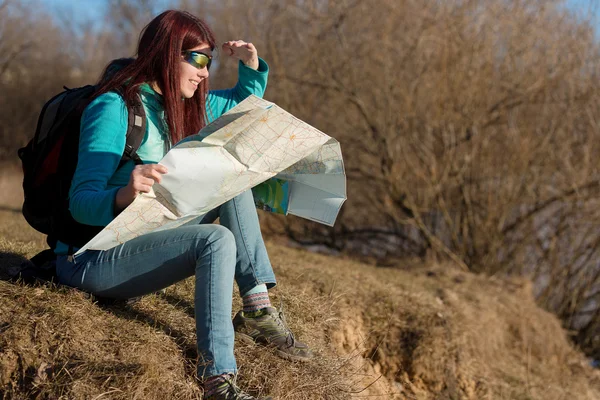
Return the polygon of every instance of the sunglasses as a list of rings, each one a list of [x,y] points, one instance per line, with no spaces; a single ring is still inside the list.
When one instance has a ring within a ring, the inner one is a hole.
[[[184,60],[191,65],[199,69],[207,68],[207,70],[209,69],[212,61],[212,57],[204,53],[196,51],[184,51],[182,56]]]

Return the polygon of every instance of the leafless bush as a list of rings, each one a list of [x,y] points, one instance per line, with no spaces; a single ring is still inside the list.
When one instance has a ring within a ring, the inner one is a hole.
[[[151,0],[133,3],[115,0],[110,8],[112,14],[100,28],[77,25],[72,21],[51,18],[43,6],[32,2],[26,3],[9,0],[0,0],[0,161],[16,162],[16,149],[25,144],[34,134],[39,113],[44,103],[65,86],[74,87],[95,82],[110,59],[133,55],[139,31],[150,18],[152,11],[157,8]]]
[[[272,230],[285,233],[298,242],[385,258],[431,254],[452,260],[462,268],[480,272],[531,275],[541,304],[560,315],[568,328],[578,328],[582,345],[597,336],[599,281],[598,250],[600,217],[597,212],[600,99],[598,81],[599,49],[592,25],[568,13],[562,1],[455,0],[447,2],[404,0],[322,2],[324,1],[270,1],[258,10],[247,3],[229,2],[221,18],[230,36],[245,30],[266,54],[272,68],[268,97],[342,142],[348,175],[348,201],[335,230],[293,219],[268,219]]]
[[[0,156],[4,159],[10,156],[15,157],[16,144],[25,140],[31,133],[32,124],[42,103],[40,96],[46,94],[49,82],[47,78],[51,72],[59,72],[66,63],[56,51],[56,46],[48,52],[48,48],[60,41],[59,32],[52,27],[46,20],[34,18],[20,3],[4,0],[0,6],[0,135],[1,145]]]

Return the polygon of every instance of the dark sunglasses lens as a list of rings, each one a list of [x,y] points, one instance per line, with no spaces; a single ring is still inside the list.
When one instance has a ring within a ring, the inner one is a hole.
[[[201,69],[205,67],[209,70],[212,59],[206,55],[201,53],[191,52],[188,56],[188,62],[197,68]]]

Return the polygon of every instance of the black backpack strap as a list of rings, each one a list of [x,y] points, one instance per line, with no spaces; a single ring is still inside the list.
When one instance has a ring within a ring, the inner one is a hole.
[[[145,110],[139,93],[137,93],[135,102],[132,104],[127,104],[128,114],[128,125],[126,137],[126,141],[124,153],[119,164],[119,168],[123,166],[128,160],[133,160],[136,165],[139,165],[143,163],[137,153],[145,135],[147,124]]]

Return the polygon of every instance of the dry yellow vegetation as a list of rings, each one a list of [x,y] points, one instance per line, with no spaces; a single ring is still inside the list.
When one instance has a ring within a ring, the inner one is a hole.
[[[349,259],[321,255],[287,247],[269,240],[267,244],[279,283],[272,296],[276,305],[283,304],[291,328],[317,351],[319,361],[300,365],[281,360],[267,349],[236,342],[241,384],[255,394],[270,393],[279,399],[331,399],[366,398],[397,399],[572,399],[591,400],[600,398],[600,372],[591,368],[584,356],[573,348],[556,318],[535,305],[528,281],[490,278],[467,273],[450,266],[406,262],[382,269]],[[185,281],[133,304],[100,304],[82,292],[64,287],[30,286],[5,280],[8,271],[44,247],[44,238],[28,227],[18,211],[19,195],[15,185],[2,178],[4,204],[0,212],[0,399],[196,399],[202,396],[194,377],[196,358],[191,280]],[[241,305],[237,298],[233,309]]]

